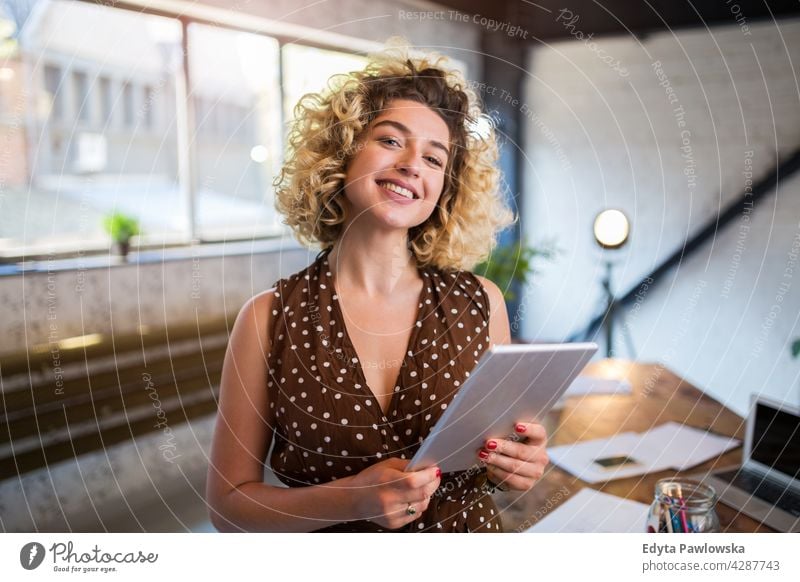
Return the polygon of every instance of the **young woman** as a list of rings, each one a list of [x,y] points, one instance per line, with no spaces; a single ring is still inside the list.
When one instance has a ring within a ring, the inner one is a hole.
[[[510,341],[508,317],[500,290],[492,283],[467,271],[491,252],[498,231],[513,221],[498,192],[497,148],[493,137],[473,131],[481,114],[477,98],[458,73],[444,67],[444,59],[411,59],[397,49],[374,57],[365,70],[333,78],[328,92],[305,96],[296,108],[288,158],[277,184],[277,206],[302,242],[323,247],[313,264],[251,299],[240,311],[232,332],[223,370],[218,418],[213,441],[207,488],[212,523],[221,531],[502,531],[500,517],[491,497],[495,485],[524,492],[537,482],[547,463],[545,429],[523,419],[506,434],[489,440],[475,455],[475,466],[467,471],[443,475],[437,466],[407,473],[404,468],[486,349]],[[273,487],[262,482],[265,459],[287,488]]]

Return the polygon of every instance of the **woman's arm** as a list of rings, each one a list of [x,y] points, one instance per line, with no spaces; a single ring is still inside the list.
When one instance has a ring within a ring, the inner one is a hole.
[[[274,487],[263,483],[263,462],[270,447],[274,420],[269,406],[266,382],[268,374],[267,357],[270,351],[273,289],[250,300],[239,313],[231,333],[222,373],[219,412],[212,442],[206,494],[212,524],[220,531],[301,532],[311,531],[341,522],[368,519],[389,529],[397,529],[420,517],[440,483],[440,472],[436,466],[413,472],[403,471],[409,460],[391,458],[375,464],[354,475],[323,484],[290,488]],[[405,509],[413,503],[418,512],[410,516]]]
[[[493,345],[502,345],[511,343],[511,337],[509,320],[505,301],[502,293],[498,286],[493,282],[483,277],[476,275],[488,295],[488,303],[490,312],[489,329],[489,335]]]
[[[270,350],[273,289],[252,298],[241,310],[233,327],[223,367],[218,415],[212,443],[206,493],[212,523],[219,531],[309,531],[356,518],[354,493],[348,490],[348,478],[321,485],[287,489],[263,484],[263,462],[270,447],[274,422],[269,406],[267,391],[267,356]]]

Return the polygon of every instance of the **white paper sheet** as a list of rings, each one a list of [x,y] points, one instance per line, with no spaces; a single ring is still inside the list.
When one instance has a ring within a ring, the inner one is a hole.
[[[568,397],[603,394],[630,394],[632,390],[631,384],[625,379],[618,380],[589,376],[578,376],[573,382],[567,390],[564,396]]]
[[[646,433],[646,437],[653,448],[657,446],[662,449],[659,458],[667,462],[669,467],[679,470],[684,470],[704,462],[740,445],[740,441],[728,437],[716,435],[706,431],[687,426],[674,422],[669,422],[652,429]]]
[[[548,455],[553,463],[589,484],[630,477],[671,468],[684,470],[703,462],[739,445],[737,440],[710,434],[704,431],[670,422],[643,433],[626,432],[611,437],[548,448]],[[597,460],[625,457],[634,462],[604,467]]]
[[[523,533],[642,533],[646,531],[646,523],[649,507],[645,504],[597,491],[590,488],[584,488]]]

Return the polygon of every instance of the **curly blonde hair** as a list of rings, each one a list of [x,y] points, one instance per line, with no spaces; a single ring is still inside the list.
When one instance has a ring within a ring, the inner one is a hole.
[[[424,223],[409,229],[409,247],[421,267],[430,265],[443,269],[470,269],[487,258],[495,246],[498,233],[516,219],[505,205],[499,187],[501,174],[497,166],[498,150],[492,120],[482,112],[480,100],[458,71],[446,67],[448,58],[431,54],[421,58],[409,58],[407,47],[387,49],[371,56],[365,69],[331,77],[326,91],[304,95],[296,105],[288,139],[289,150],[284,166],[275,181],[277,210],[285,216],[284,223],[291,227],[300,242],[309,246],[319,244],[324,249],[331,247],[340,237],[348,217],[343,195],[346,168],[350,160],[358,153],[360,136],[392,99],[410,99],[427,105],[440,115],[448,126],[453,153],[447,164],[443,191],[436,209]],[[480,132],[476,131],[479,119],[484,121]]]

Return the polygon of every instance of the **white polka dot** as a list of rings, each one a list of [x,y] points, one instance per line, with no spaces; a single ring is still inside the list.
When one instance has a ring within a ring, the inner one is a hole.
[[[340,422],[341,422],[342,425],[346,425],[348,424],[348,420],[346,418],[342,418]]]

